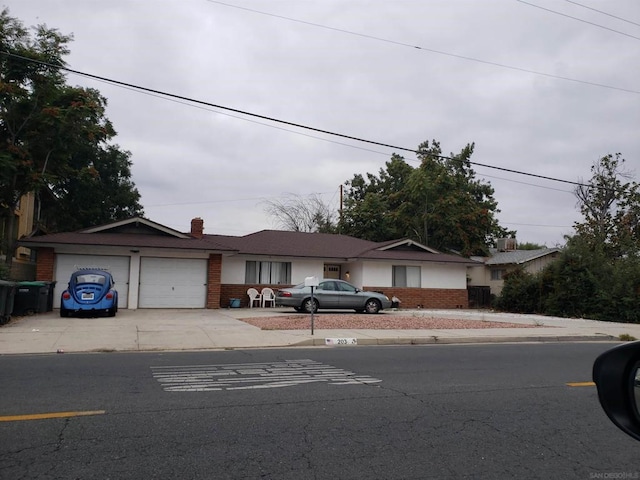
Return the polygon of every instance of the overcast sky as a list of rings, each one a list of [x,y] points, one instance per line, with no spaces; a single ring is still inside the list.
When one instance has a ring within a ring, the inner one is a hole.
[[[620,152],[636,181],[640,180],[640,8],[639,0],[483,0],[348,0],[227,0],[223,3],[205,0],[4,0],[4,5],[27,26],[43,23],[75,37],[67,61],[72,69],[263,116],[414,150],[423,141],[439,140],[444,154],[460,151],[467,143],[476,142],[472,162],[570,181],[588,181],[592,164],[606,154]],[[309,131],[224,110],[165,99],[70,74],[67,83],[98,89],[108,100],[107,115],[118,133],[114,142],[132,153],[132,172],[147,218],[181,231],[188,231],[191,218],[203,217],[206,234],[241,235],[279,226],[265,211],[265,200],[280,200],[284,194],[318,194],[338,210],[339,186],[357,174],[378,173],[394,152],[402,154],[411,165],[418,166],[413,154]],[[475,174],[494,186],[501,226],[518,231],[518,241],[561,246],[575,221],[581,219],[570,184],[478,166]]]

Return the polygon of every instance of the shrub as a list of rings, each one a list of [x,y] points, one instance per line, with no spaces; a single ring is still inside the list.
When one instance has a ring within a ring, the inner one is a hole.
[[[536,313],[540,311],[540,283],[538,278],[520,268],[507,273],[504,277],[504,284],[501,294],[496,298],[495,305],[496,309],[506,311],[518,313]]]

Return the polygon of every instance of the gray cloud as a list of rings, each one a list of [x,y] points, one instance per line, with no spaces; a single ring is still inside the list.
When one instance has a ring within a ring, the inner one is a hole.
[[[250,112],[412,149],[425,140],[438,139],[445,153],[456,152],[472,141],[477,145],[472,161],[572,181],[589,178],[592,162],[609,153],[622,152],[631,170],[638,168],[640,153],[640,95],[462,59],[457,55],[639,92],[640,41],[513,1],[393,1],[229,1],[239,9],[203,0],[171,1],[6,0],[11,13],[29,25],[43,23],[75,36],[68,62],[73,69]],[[377,173],[394,150],[343,140],[209,108],[198,108],[71,75],[69,83],[98,88],[109,101],[108,114],[118,132],[116,143],[132,152],[133,176],[149,218],[180,230],[187,230],[191,217],[203,217],[206,233],[243,234],[275,226],[264,210],[264,201],[285,195],[318,193],[337,207],[337,187],[357,173]],[[475,172],[494,186],[501,211],[498,218],[507,228],[518,230],[518,240],[557,245],[580,217],[569,185],[478,167]],[[534,0],[540,5],[638,36],[639,28],[569,3]],[[634,0],[613,0],[598,8],[636,22],[640,21],[640,4]],[[277,15],[326,26],[332,29],[291,21]],[[272,15],[262,15],[242,8],[264,11]]]

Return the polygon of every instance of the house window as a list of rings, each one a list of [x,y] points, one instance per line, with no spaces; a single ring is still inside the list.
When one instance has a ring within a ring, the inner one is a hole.
[[[245,284],[291,284],[291,262],[252,261],[247,261],[245,271]]]
[[[491,280],[493,281],[497,281],[502,280],[505,273],[505,270],[501,269],[492,269],[491,272]]]
[[[393,287],[406,287],[421,288],[421,272],[419,266],[393,266]]]

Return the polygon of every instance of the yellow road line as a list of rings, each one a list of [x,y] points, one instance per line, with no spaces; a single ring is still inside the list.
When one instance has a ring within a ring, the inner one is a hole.
[[[95,411],[81,411],[59,412],[36,414],[5,416],[0,416],[0,422],[22,421],[47,419],[58,418],[64,418],[82,416],[101,415],[107,413],[103,410],[97,410]]]
[[[571,382],[566,384],[566,385],[572,387],[580,387],[591,386],[595,386],[595,383],[593,382]]]

